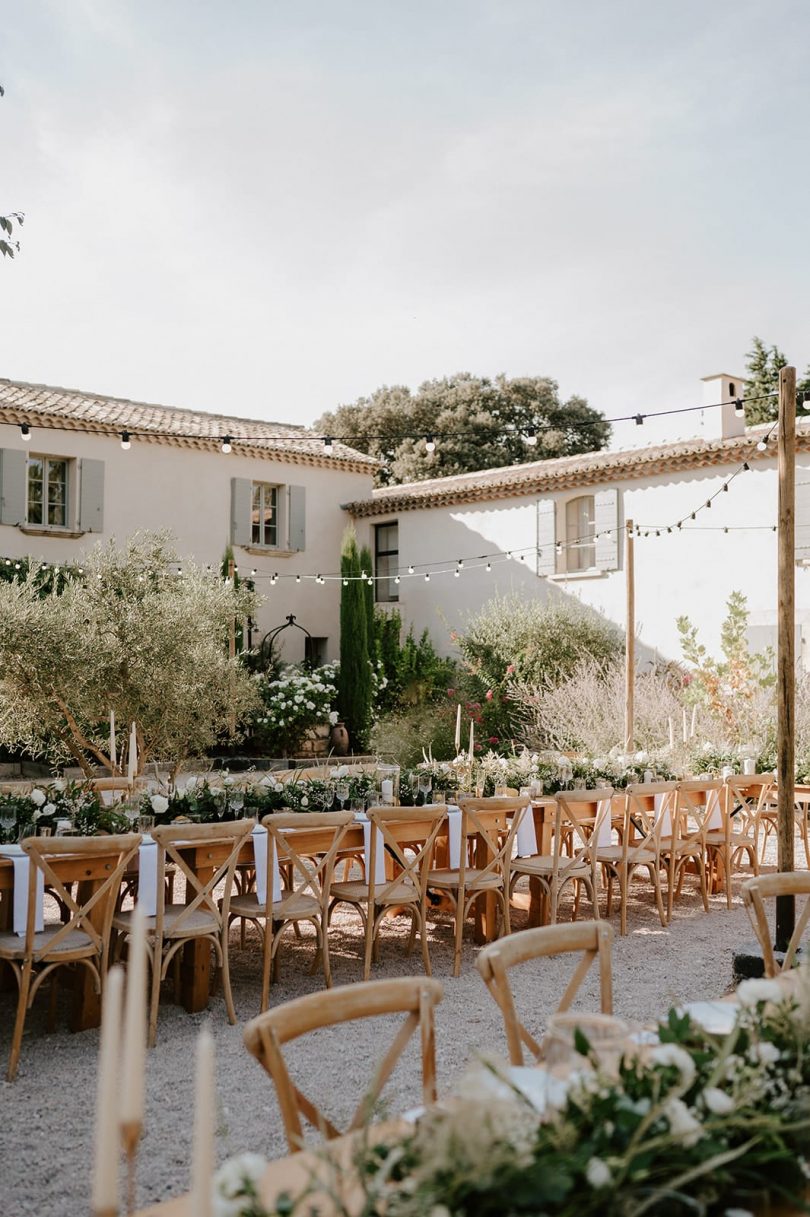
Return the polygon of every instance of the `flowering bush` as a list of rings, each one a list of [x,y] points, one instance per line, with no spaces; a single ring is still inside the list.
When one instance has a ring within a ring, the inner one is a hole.
[[[308,732],[318,725],[337,723],[337,712],[332,709],[337,693],[337,664],[323,666],[311,673],[293,666],[286,667],[279,678],[269,680],[260,672],[253,677],[262,705],[251,721],[254,743],[265,754],[281,756],[294,753],[299,750]]]

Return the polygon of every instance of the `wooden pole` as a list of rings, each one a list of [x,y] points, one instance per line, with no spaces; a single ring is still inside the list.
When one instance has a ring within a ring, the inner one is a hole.
[[[231,669],[230,678],[231,710],[229,717],[229,725],[231,736],[235,734],[236,727],[235,714],[233,708],[235,689],[234,673]],[[235,617],[231,617],[229,631],[229,659],[234,662],[236,655],[236,640]],[[228,561],[227,575],[231,588],[235,581],[235,560],[231,557]]]
[[[634,694],[635,672],[635,635],[634,548],[633,520],[627,520],[625,526],[626,530],[625,545],[626,593],[626,649],[625,726],[625,753],[634,752]]]
[[[796,369],[784,366],[779,375],[778,440],[778,628],[777,651],[777,713],[778,871],[789,872],[794,870],[794,775],[795,641],[795,436],[796,401]],[[795,900],[792,895],[777,897],[775,946],[777,950],[785,951],[795,925]]]

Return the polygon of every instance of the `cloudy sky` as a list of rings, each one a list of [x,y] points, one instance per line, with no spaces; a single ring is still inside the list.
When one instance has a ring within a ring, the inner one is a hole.
[[[409,383],[457,371],[550,375],[610,415],[700,402],[699,377],[715,371],[739,372],[752,333],[778,343],[803,369],[810,358],[810,78],[807,67],[810,8],[803,0],[370,0],[1,0],[0,211],[26,211],[20,257],[0,264],[0,375],[174,404],[303,423],[384,383]]]

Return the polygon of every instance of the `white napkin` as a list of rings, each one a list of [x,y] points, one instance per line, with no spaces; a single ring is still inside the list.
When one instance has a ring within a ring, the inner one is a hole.
[[[0,846],[0,854],[11,858],[14,870],[13,913],[13,932],[19,936],[24,936],[26,932],[30,868],[31,864],[28,856],[18,844]],[[44,928],[44,873],[37,867],[37,886],[35,920],[35,933],[41,933]]]
[[[531,804],[515,813],[520,817],[515,840],[515,854],[519,857],[530,857],[536,855],[538,851],[533,812]]]
[[[448,833],[448,856],[449,868],[455,870],[460,869],[461,845],[461,830],[462,814],[460,808],[450,806],[447,811]]]
[[[374,881],[376,887],[383,886],[388,882],[385,869],[385,853],[382,833],[378,828],[377,833]],[[364,813],[355,813],[355,819],[362,824],[364,835],[364,847],[366,876],[370,876],[371,842],[371,822]]]
[[[706,806],[706,825],[708,830],[722,830],[723,826],[723,820],[720,805],[720,793],[717,789],[709,791]]]
[[[252,830],[256,876],[256,893],[259,904],[265,904],[267,899],[267,840],[268,830],[258,823]],[[273,849],[273,879],[272,902],[276,903],[282,899],[282,893],[277,851]]]
[[[611,799],[607,798],[599,801],[597,811],[597,847],[609,847],[612,843],[612,812]]]
[[[662,817],[662,824],[660,834],[661,837],[667,838],[672,836],[672,826],[671,813],[668,806],[664,806],[668,796],[662,792],[654,796],[654,817],[655,823]]]
[[[147,917],[155,917],[157,910],[157,878],[158,848],[156,843],[150,834],[143,834],[139,851],[138,901]]]

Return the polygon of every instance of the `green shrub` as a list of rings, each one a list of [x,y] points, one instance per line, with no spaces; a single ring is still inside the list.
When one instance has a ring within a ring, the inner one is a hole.
[[[422,760],[422,751],[430,749],[436,758],[450,758],[454,753],[454,741],[456,714],[455,704],[446,699],[442,702],[430,702],[403,708],[385,715],[374,725],[371,735],[371,747],[374,752],[392,757],[404,768],[412,768]]]
[[[348,580],[341,588],[340,619],[340,668],[338,692],[338,707],[340,716],[346,724],[353,749],[361,753],[366,749],[371,718],[372,696],[371,670],[365,587],[360,578],[361,566],[354,529],[349,526],[344,535],[341,554],[341,575]]]

